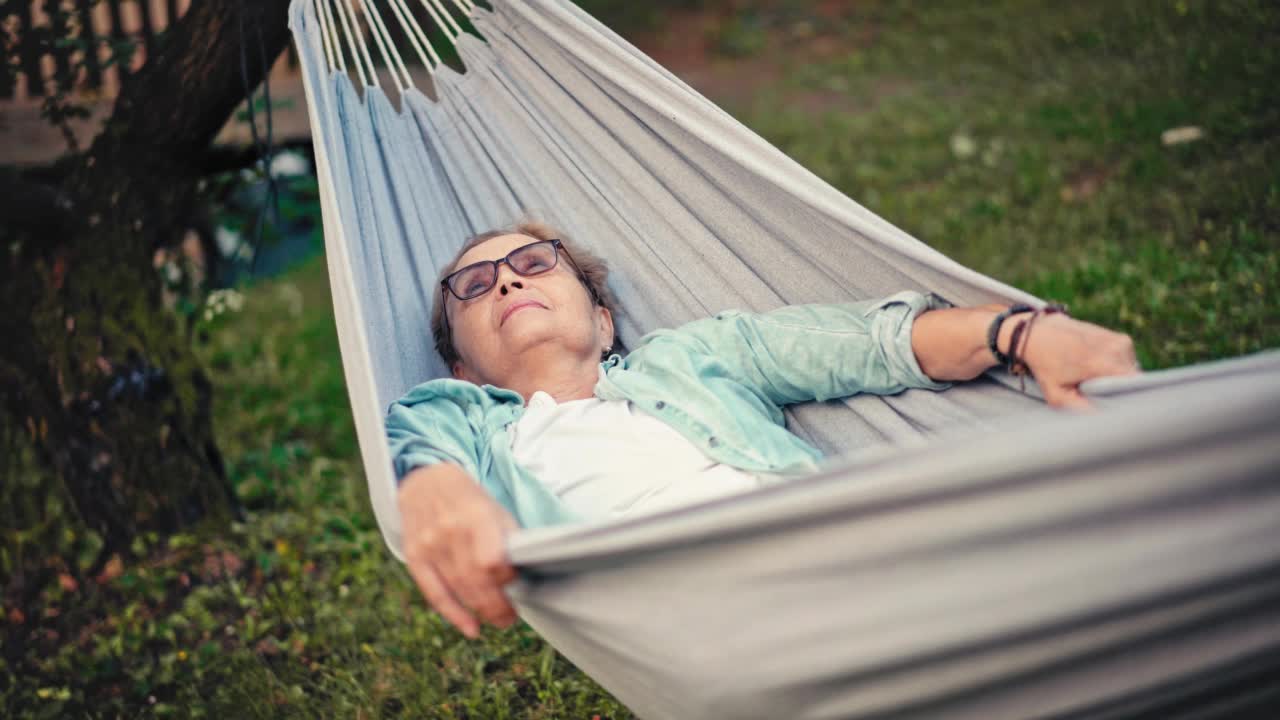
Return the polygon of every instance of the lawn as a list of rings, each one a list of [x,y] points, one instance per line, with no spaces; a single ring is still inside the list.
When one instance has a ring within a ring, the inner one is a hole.
[[[1067,302],[1076,315],[1123,329],[1134,335],[1144,366],[1158,369],[1280,346],[1280,306],[1273,299],[1280,273],[1280,99],[1274,90],[1280,73],[1280,47],[1264,38],[1280,27],[1280,6],[1267,2],[1006,2],[987,3],[856,2],[840,19],[816,17],[800,3],[775,3],[721,29],[715,45],[723,49],[745,47],[781,60],[780,76],[729,107],[742,121],[851,197],[964,264],[1045,297]],[[1197,128],[1201,139],[1167,146],[1161,139],[1166,130]]]
[[[861,203],[969,266],[1071,306],[1075,314],[1132,332],[1147,367],[1166,367],[1280,346],[1280,312],[1272,299],[1280,272],[1280,107],[1273,80],[1280,75],[1280,6],[1254,0],[931,3],[883,0],[846,4],[738,1],[733,16],[717,10],[702,33],[708,92],[743,121]],[[62,572],[31,607],[4,607],[7,649],[0,670],[0,705],[9,717],[359,717],[578,718],[630,716],[626,710],[523,626],[469,643],[426,609],[406,573],[384,548],[369,506],[347,401],[323,262],[314,261],[283,277],[246,288],[243,309],[208,319],[200,350],[217,385],[216,424],[228,471],[246,508],[246,519],[225,533],[138,538],[138,562],[111,564],[100,577],[79,582]],[[685,0],[615,17],[642,40],[692,25],[663,17],[658,8],[706,14],[707,5]],[[75,547],[78,533],[57,496],[43,497],[41,473],[27,470],[7,490],[41,498],[41,523],[65,522],[64,546]],[[12,573],[26,558],[57,555],[62,549],[34,546],[43,528],[5,528],[3,571]],[[1200,139],[1166,145],[1161,134],[1179,127],[1198,127]],[[716,80],[717,67],[753,79],[746,88]]]

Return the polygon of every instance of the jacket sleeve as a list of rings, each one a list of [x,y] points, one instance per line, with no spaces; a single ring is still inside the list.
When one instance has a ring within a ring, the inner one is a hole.
[[[944,389],[950,385],[936,382],[922,373],[912,348],[911,335],[914,318],[928,309],[945,306],[939,299],[907,290],[880,300],[849,303],[787,306],[767,313],[727,311],[666,333],[685,336],[671,339],[693,351],[706,353],[725,371],[780,405],[816,400],[822,401],[862,393],[889,395],[911,388]],[[662,343],[661,330],[653,338]]]
[[[420,386],[390,406],[385,423],[392,460],[398,483],[415,468],[453,461],[474,478],[479,478],[479,443],[477,434],[465,410],[466,405],[445,393],[425,390]]]

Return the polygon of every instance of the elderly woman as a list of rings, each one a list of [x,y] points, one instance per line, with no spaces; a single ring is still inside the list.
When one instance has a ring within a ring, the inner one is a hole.
[[[943,389],[948,382],[971,380],[999,362],[1034,375],[1050,405],[1072,408],[1088,407],[1077,386],[1088,378],[1137,372],[1130,338],[1049,310],[998,306],[933,309],[925,295],[906,291],[878,301],[786,307],[764,314],[729,312],[649,335],[626,358],[614,353],[614,309],[604,262],[546,226],[527,223],[471,238],[443,271],[432,323],[436,346],[455,377],[420,384],[391,407],[386,423],[397,475],[406,556],[411,574],[432,606],[470,638],[478,635],[481,620],[504,627],[516,617],[501,588],[515,578],[504,552],[504,536],[513,529],[646,512],[746,489],[814,470],[821,453],[784,428],[782,406],[861,393],[892,394],[911,388]]]

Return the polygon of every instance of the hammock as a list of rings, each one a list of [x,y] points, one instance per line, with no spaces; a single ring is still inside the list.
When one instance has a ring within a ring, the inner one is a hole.
[[[1279,703],[1280,654],[1280,352],[1119,380],[1096,380],[1085,388],[1103,411],[1089,416],[1058,415],[998,373],[941,393],[918,391],[802,406],[788,411],[789,428],[841,460],[820,474],[781,486],[642,518],[515,533],[508,549],[522,576],[510,591],[523,619],[643,718],[801,718],[911,716],[973,717],[1237,715]],[[467,236],[531,214],[563,229],[610,259],[621,307],[619,337],[630,347],[646,332],[733,307],[762,311],[784,304],[865,299],[908,289],[932,292],[957,305],[1038,300],[953,262],[829,187],[566,0],[499,0],[493,12],[454,0],[485,39],[462,32],[442,0],[419,0],[465,62],[464,74],[443,66],[405,0],[294,0],[290,18],[304,74],[318,166],[328,262],[344,368],[374,510],[391,552],[402,558],[395,485],[382,422],[387,405],[414,385],[445,373],[430,344],[428,316],[438,268]],[[434,99],[418,90],[427,72]]]

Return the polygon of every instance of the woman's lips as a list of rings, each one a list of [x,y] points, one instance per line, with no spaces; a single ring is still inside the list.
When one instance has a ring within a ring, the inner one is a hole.
[[[530,300],[523,300],[512,304],[504,310],[500,319],[500,326],[504,324],[509,316],[521,309],[527,307],[538,307],[546,310],[546,307],[540,303]]]

